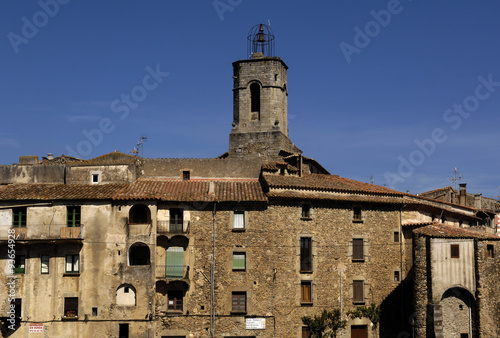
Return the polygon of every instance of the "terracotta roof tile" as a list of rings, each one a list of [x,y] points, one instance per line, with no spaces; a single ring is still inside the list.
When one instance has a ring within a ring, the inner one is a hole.
[[[455,227],[447,225],[441,224],[435,224],[420,228],[414,231],[414,233],[423,235],[431,237],[450,238],[472,238],[485,239],[500,240],[500,236],[485,233],[463,228]]]
[[[290,172],[297,172],[298,170],[296,167],[289,164],[285,162],[271,162],[264,164],[262,167],[263,170],[268,171],[278,171],[281,169],[280,168],[284,167]]]
[[[173,180],[140,180],[127,187],[115,196],[115,200],[152,199],[156,199],[166,201],[260,201],[266,201],[266,197],[263,193],[259,182],[255,180],[249,181],[212,181],[214,190],[213,194],[209,192],[211,182],[204,180],[191,180],[187,181]]]
[[[389,195],[400,196],[407,195],[403,193],[384,187],[358,181],[341,177],[337,175],[311,174],[307,174],[301,177],[291,176],[263,175],[263,179],[268,186],[272,188],[285,188],[311,190],[337,191],[342,192],[350,192],[369,193]]]
[[[86,199],[112,199],[115,194],[128,185],[126,184],[104,184],[100,185],[78,184],[13,184],[13,185],[0,186],[0,200],[63,200]]]

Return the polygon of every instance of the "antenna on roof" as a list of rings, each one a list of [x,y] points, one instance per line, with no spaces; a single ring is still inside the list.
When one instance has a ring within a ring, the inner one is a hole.
[[[370,183],[373,184],[374,184],[374,178],[373,174],[369,176],[370,179]]]
[[[135,155],[133,156],[143,157],[143,145],[145,140],[147,140],[147,137],[143,136],[141,136],[141,138],[137,143],[136,147],[134,147],[134,149],[129,152],[133,154]]]
[[[455,167],[454,170],[454,177],[448,179],[454,182],[454,189],[457,190],[457,182],[461,181],[462,179],[462,174],[460,174],[457,167]]]

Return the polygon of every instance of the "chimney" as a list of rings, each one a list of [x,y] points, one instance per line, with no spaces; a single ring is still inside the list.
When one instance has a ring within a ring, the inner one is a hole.
[[[460,183],[459,186],[460,187],[459,194],[459,205],[466,206],[466,194],[467,196],[466,189],[466,183]]]
[[[482,199],[481,194],[474,194],[474,207],[480,209],[482,208]]]
[[[53,160],[54,158],[54,157],[53,153],[48,153],[47,156],[48,161],[49,160]]]

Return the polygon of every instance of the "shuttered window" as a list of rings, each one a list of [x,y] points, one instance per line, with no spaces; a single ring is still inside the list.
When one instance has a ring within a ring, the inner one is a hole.
[[[356,303],[360,303],[364,302],[364,282],[359,280],[355,280],[354,282],[353,280],[353,302]]]
[[[233,228],[236,229],[245,229],[245,222],[244,211],[234,211]]]
[[[353,239],[353,260],[359,260],[357,261],[364,260],[364,252],[363,239]]]
[[[166,278],[183,278],[183,273],[184,249],[181,247],[168,247],[166,255]]]
[[[233,255],[233,270],[245,270],[246,268],[246,253],[238,252],[234,252]]]
[[[235,312],[246,312],[246,292],[233,292],[232,295],[232,311]]]
[[[301,303],[312,303],[312,285],[311,281],[302,281],[301,284]]]

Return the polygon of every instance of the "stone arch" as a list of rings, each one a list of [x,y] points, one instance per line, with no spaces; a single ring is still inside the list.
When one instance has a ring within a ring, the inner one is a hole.
[[[145,244],[141,242],[136,242],[130,246],[128,254],[129,264],[130,266],[141,265],[150,265],[150,251],[149,247]]]
[[[136,304],[136,289],[130,284],[122,284],[117,288],[116,293],[116,305],[127,306],[135,306]]]
[[[151,223],[151,212],[148,206],[143,204],[137,204],[133,206],[132,206],[129,212],[129,224],[147,224]]]
[[[476,303],[473,295],[466,288],[454,286],[448,289],[443,293],[439,302],[438,313],[440,310],[442,317],[442,329],[443,337],[459,337],[463,334],[473,335],[474,322],[474,318],[476,314]]]

